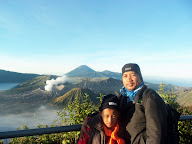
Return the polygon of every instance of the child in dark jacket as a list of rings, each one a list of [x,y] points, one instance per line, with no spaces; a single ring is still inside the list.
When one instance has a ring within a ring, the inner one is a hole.
[[[87,124],[90,126],[87,129],[89,136],[85,134],[84,135],[85,139],[84,140],[80,139],[78,143],[79,144],[123,144],[127,143],[127,142],[124,135],[125,133],[123,127],[121,130],[121,126],[118,122],[119,114],[119,99],[114,95],[110,94],[105,96],[104,97],[100,107],[99,108],[99,114],[96,115],[90,118],[87,119],[89,119]]]

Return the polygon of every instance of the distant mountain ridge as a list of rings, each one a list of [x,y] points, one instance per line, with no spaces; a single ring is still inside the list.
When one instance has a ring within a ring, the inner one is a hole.
[[[79,77],[94,78],[102,78],[109,77],[117,79],[121,79],[121,73],[113,72],[106,70],[102,72],[98,72],[92,69],[85,65],[82,65],[80,66],[66,74],[67,76],[74,77]]]
[[[83,65],[66,74],[68,77],[75,80],[69,83],[59,84],[58,86],[54,87],[53,91],[49,92],[50,91],[45,91],[44,87],[46,84],[47,79],[48,80],[55,79],[59,76],[47,75],[41,76],[35,75],[34,78],[28,80],[20,83],[19,85],[8,91],[6,91],[3,95],[3,92],[0,93],[1,102],[8,101],[13,99],[13,101],[28,102],[34,102],[38,101],[39,102],[43,100],[43,102],[47,102],[49,100],[53,98],[59,97],[64,95],[70,91],[75,88],[84,89],[86,89],[86,91],[91,91],[96,94],[103,94],[105,95],[111,93],[115,94],[119,94],[120,90],[123,86],[121,78],[120,80],[121,74],[108,71],[98,72],[95,71],[87,66]],[[167,84],[164,83],[165,89],[166,91],[170,89],[174,89],[177,94],[177,100],[182,106],[191,105],[192,101],[192,92],[191,94],[192,88],[190,87],[183,87]],[[148,87],[153,89],[158,92],[159,86],[161,84],[153,84],[145,81],[145,83]],[[9,96],[4,95],[5,93]],[[15,74],[14,72],[10,74]],[[72,93],[69,94],[72,96]]]
[[[80,66],[66,74],[68,76],[73,76],[80,75],[86,73],[93,73],[97,72],[87,66],[86,65],[82,65]]]
[[[0,83],[19,83],[24,82],[28,80],[32,79],[38,76],[39,76],[41,75],[35,74],[31,74],[21,73],[9,71],[4,70],[0,70]]]
[[[108,70],[106,70],[102,72],[98,72],[85,65],[81,65],[75,69],[65,74],[66,75],[70,77],[76,77],[93,78],[103,78],[110,77],[112,78],[121,80],[122,78],[122,74],[117,72],[112,72]],[[41,75],[36,74],[32,74],[22,73],[8,71],[4,70],[0,70],[0,83],[19,83],[24,82],[31,79]],[[184,85],[177,81],[171,81],[169,84],[169,79],[165,79],[160,80],[160,77],[157,81],[157,77],[153,77],[146,76],[144,77],[144,81],[145,81],[153,83],[160,83],[164,81],[167,84],[175,85],[179,85],[179,83],[182,85]],[[190,90],[190,88],[192,88],[190,85],[190,82],[188,81],[189,86],[187,86]],[[183,86],[183,87],[187,87],[186,86]]]
[[[52,78],[56,79],[56,77],[54,77],[50,75],[51,76],[39,76],[23,83],[8,91],[7,90],[7,94],[11,94],[15,95],[16,93],[17,100],[22,99],[23,102],[29,102],[32,100],[30,99],[36,100],[40,99],[39,95],[42,95],[44,100],[56,97],[59,97],[64,95],[73,89],[76,88],[89,90],[93,92],[91,95],[93,95],[93,93],[97,95],[101,94],[105,95],[110,93],[113,94],[120,94],[120,89],[121,89],[123,85],[121,80],[116,79],[112,78],[82,78],[82,80],[77,82],[61,84],[56,87],[50,92],[45,91],[44,86],[45,88],[46,82],[46,81],[52,79]],[[167,84],[163,84],[165,85],[165,89],[166,91],[170,89],[175,89],[176,92],[180,91],[179,96],[182,101],[182,94],[186,94],[181,91],[186,91],[188,89],[181,87],[179,87]],[[159,88],[159,84],[153,84],[145,82],[145,83],[148,87],[153,89],[157,92]],[[14,97],[10,95],[9,99]]]

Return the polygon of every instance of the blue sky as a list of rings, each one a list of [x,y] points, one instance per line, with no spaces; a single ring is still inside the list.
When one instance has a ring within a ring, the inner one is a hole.
[[[120,72],[123,65],[130,62],[138,63],[144,76],[175,78],[180,78],[192,80],[192,4],[191,0],[138,0],[124,0],[120,1],[114,0],[22,0],[7,0],[0,2],[0,69],[26,73],[51,74],[62,75],[81,65],[86,65],[97,71],[109,70],[116,72]]]

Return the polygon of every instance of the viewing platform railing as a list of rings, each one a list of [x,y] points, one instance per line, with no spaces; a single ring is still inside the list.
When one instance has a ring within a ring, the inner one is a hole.
[[[12,131],[0,132],[0,139],[4,139],[11,138],[27,136],[41,135],[46,134],[58,133],[65,132],[76,131],[80,131],[81,127],[81,124],[77,124],[79,125],[62,126],[57,127],[41,128],[34,129],[20,130]],[[179,121],[181,121],[192,120],[192,115],[181,115]]]

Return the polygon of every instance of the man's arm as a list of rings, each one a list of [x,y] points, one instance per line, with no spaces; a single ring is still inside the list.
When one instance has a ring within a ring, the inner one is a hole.
[[[88,128],[90,128],[89,125],[87,125],[88,120],[92,117],[98,114],[98,112],[96,112],[92,114],[85,119],[81,127],[80,134],[80,139],[84,141],[85,139],[84,134],[89,135],[87,129]]]
[[[88,136],[89,135],[87,129],[88,128],[90,128],[88,124],[87,126],[87,123],[90,117],[89,117],[85,119],[81,127],[80,134],[80,140],[84,141],[85,139],[84,133],[85,134]]]
[[[89,140],[89,135],[88,135],[84,133],[84,139],[82,139],[80,138],[78,142],[78,144],[88,144]],[[87,132],[89,132],[89,129],[91,128],[87,128]]]

